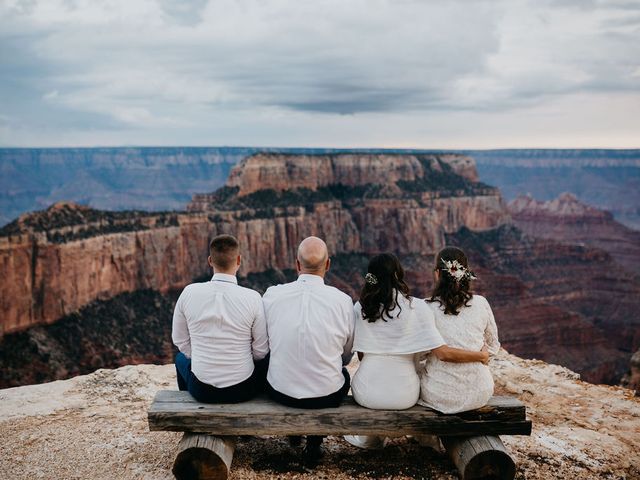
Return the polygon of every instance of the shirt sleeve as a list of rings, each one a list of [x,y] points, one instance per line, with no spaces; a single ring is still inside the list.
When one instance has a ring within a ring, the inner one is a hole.
[[[484,307],[487,313],[487,324],[485,328],[484,335],[484,341],[490,355],[496,355],[500,348],[500,344],[498,339],[497,324],[496,326],[494,315],[490,306],[487,300],[483,298],[484,302]]]
[[[190,358],[191,356],[191,348],[190,335],[187,320],[183,310],[187,295],[187,290],[185,289],[181,294],[176,303],[173,316],[172,329],[172,338],[173,342],[179,350],[181,352],[186,356]]]
[[[267,332],[266,321],[263,303],[259,296],[256,305],[256,311],[254,321],[252,327],[252,352],[254,360],[262,360],[269,352],[269,346]]]
[[[351,303],[350,298],[346,316],[348,328],[347,333],[348,331],[347,339],[343,349],[342,360],[343,365],[347,365],[351,360],[353,356],[353,351],[354,335],[356,318],[357,318],[355,309]]]
[[[358,321],[362,321],[361,303],[357,302],[356,302],[353,307],[354,313],[354,326],[352,346],[352,353],[355,353],[359,350],[357,350],[355,342],[356,338],[356,325]]]
[[[273,287],[269,287],[262,296],[263,310],[266,313],[273,300]]]

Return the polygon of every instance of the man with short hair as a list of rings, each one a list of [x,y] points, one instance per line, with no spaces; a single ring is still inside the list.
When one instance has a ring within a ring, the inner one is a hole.
[[[261,297],[258,292],[239,286],[236,277],[241,261],[238,240],[230,235],[218,235],[211,241],[208,263],[213,269],[214,274],[210,282],[189,284],[183,291],[176,304],[173,319],[172,340],[180,351],[176,357],[176,366],[179,390],[188,390],[197,401],[212,403],[236,403],[250,399],[264,388],[269,352],[265,318]]]
[[[263,297],[270,345],[270,364],[267,377],[267,388],[270,395],[277,402],[297,408],[323,408],[339,406],[350,387],[350,377],[344,366],[351,360],[355,317],[352,300],[349,296],[333,287],[325,285],[324,277],[330,266],[326,243],[318,237],[308,237],[300,243],[297,254],[296,266],[299,274],[297,281],[268,288]],[[305,451],[305,461],[309,466],[316,464],[321,454],[322,436],[308,436]]]

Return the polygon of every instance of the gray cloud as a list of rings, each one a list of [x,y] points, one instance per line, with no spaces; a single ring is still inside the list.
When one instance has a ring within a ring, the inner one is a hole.
[[[391,117],[414,133],[412,138],[395,141],[422,142],[409,123],[429,125],[434,119],[457,118],[462,131],[474,127],[456,114],[505,116],[547,105],[550,111],[572,98],[593,99],[593,108],[601,108],[598,95],[628,96],[626,104],[637,104],[640,93],[640,37],[637,14],[631,12],[640,2],[499,0],[490,2],[352,1],[303,2],[290,0],[193,0],[122,0],[82,2],[59,0],[6,1],[0,5],[0,92],[0,145],[55,142],[88,143],[160,142],[212,144],[232,137],[247,145],[262,137],[283,145],[313,139],[318,144],[331,143],[330,121],[341,126],[346,115],[355,140],[375,125],[387,125]],[[626,111],[610,113],[626,119]],[[287,137],[284,132],[296,132],[297,138]]]
[[[207,4],[207,0],[193,0],[189,1],[179,0],[159,0],[159,3],[162,9],[167,15],[169,19],[181,24],[188,25],[193,25],[199,23],[202,19],[202,12]]]

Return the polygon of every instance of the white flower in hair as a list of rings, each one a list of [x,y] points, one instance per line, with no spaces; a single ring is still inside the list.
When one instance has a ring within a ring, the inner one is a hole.
[[[446,260],[442,259],[442,261],[445,266],[444,270],[458,282],[460,282],[467,275],[471,280],[477,277],[462,265],[459,261],[455,260]]]
[[[365,281],[370,284],[372,284],[374,285],[378,283],[377,277],[371,273],[367,273],[365,276]]]

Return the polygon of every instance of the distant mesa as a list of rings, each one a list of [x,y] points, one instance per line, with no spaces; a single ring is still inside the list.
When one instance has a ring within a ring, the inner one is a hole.
[[[259,190],[272,189],[278,191],[306,188],[312,190],[339,184],[349,187],[366,186],[372,184],[396,184],[400,182],[415,182],[435,176],[452,176],[461,177],[471,183],[479,182],[473,160],[467,156],[454,154],[434,155],[354,154],[314,155],[296,155],[272,153],[257,153],[246,158],[233,168],[225,185],[239,188],[238,195],[243,196]]]
[[[555,199],[548,201],[540,201],[533,198],[530,194],[519,196],[508,204],[511,214],[524,216],[527,215],[534,216],[538,215],[560,217],[566,220],[572,218],[584,220],[586,218],[607,220],[612,222],[613,218],[611,213],[594,207],[582,202],[572,193],[564,192]]]
[[[473,159],[467,156],[458,154],[428,154],[416,155],[394,154],[364,154],[298,155],[262,152],[247,157],[232,169],[224,188],[210,194],[195,194],[187,209],[193,212],[201,211],[253,209],[264,210],[263,208],[301,206],[330,201],[360,201],[364,199],[413,200],[424,206],[433,198],[493,195],[499,195],[498,189],[479,182]]]
[[[563,192],[572,192],[581,202],[612,213],[616,220],[633,229],[640,230],[640,150],[516,150],[478,151],[471,153],[477,162],[480,178],[498,187],[506,199],[510,201],[529,191],[535,199],[542,201],[558,200]]]

